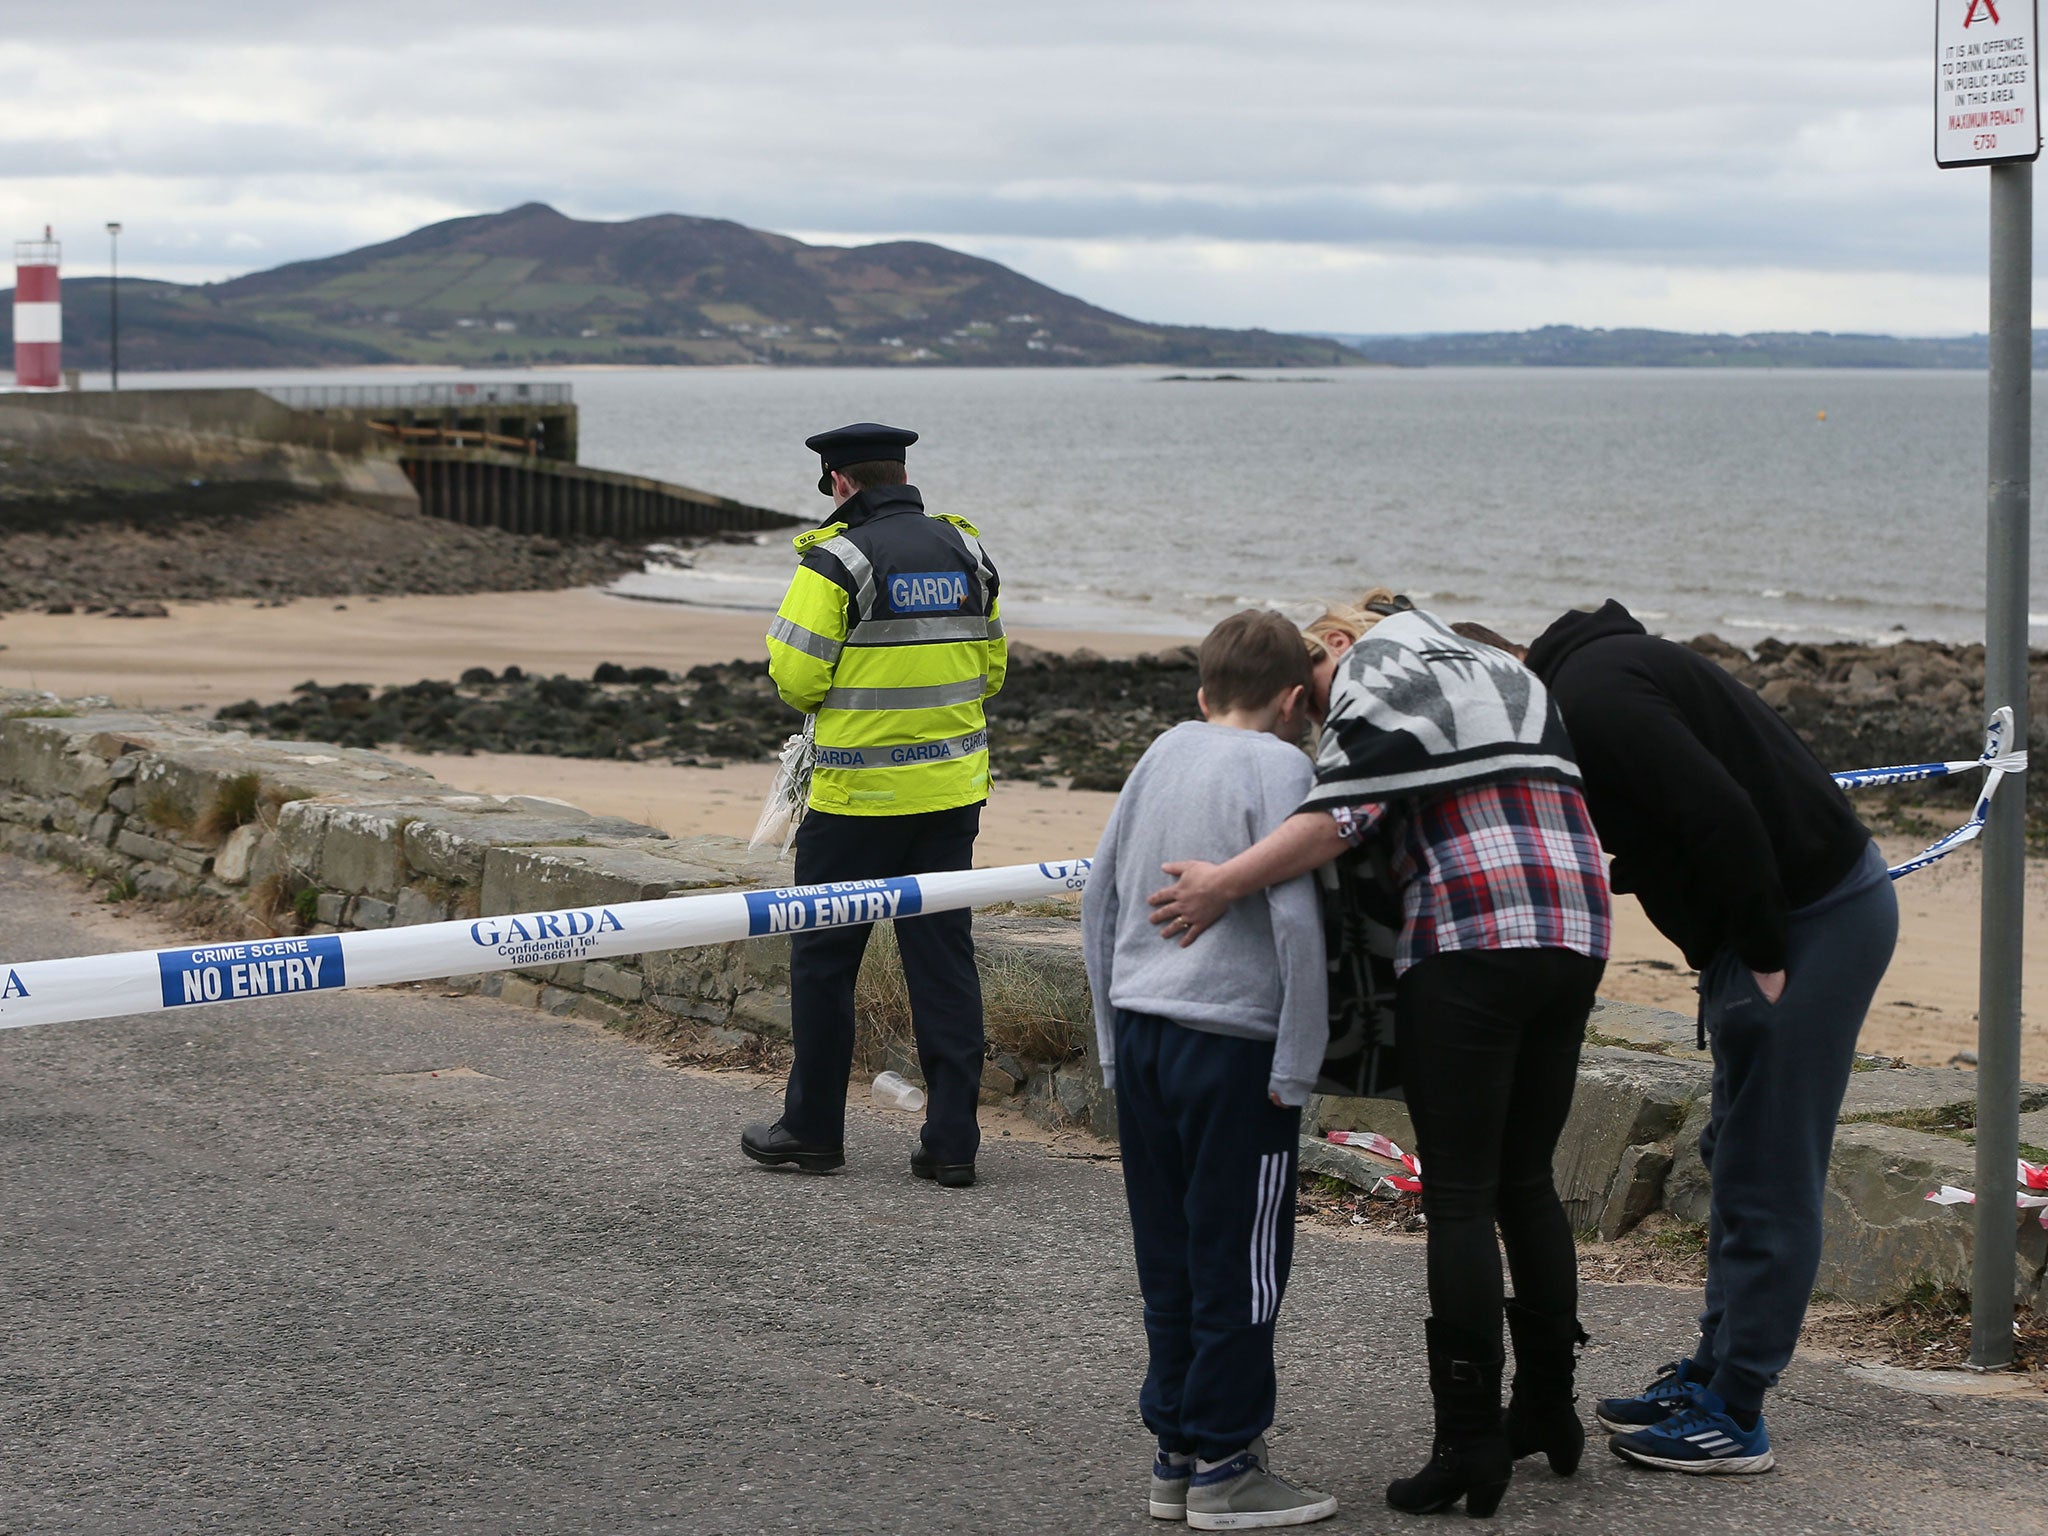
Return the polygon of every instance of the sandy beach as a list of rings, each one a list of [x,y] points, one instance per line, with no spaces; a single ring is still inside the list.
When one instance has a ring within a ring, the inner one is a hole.
[[[14,613],[0,619],[0,686],[46,689],[63,696],[104,695],[121,704],[206,711],[240,699],[279,700],[300,682],[392,684],[453,677],[473,666],[586,676],[602,661],[674,669],[759,655],[765,615],[626,600],[586,589],[482,596],[309,599],[268,607],[246,602],[174,605],[163,620]],[[1933,1066],[1976,1044],[1978,863],[1972,849],[1901,882],[1902,940],[1862,1039],[1865,1049]],[[537,757],[401,754],[449,783],[474,792],[548,794],[596,812],[632,817],[671,832],[749,835],[770,779],[767,764],[697,768]],[[1000,784],[984,821],[979,861],[994,865],[1090,852],[1115,797],[1105,793]],[[1606,996],[1692,1011],[1690,975],[1630,899],[1619,901],[1617,951],[1602,989]],[[1012,634],[1046,650],[1133,655],[1182,642],[1135,634],[1019,629]],[[2025,1071],[2033,1080],[2048,1080],[2048,969],[2036,958],[2026,982]],[[2029,956],[2048,959],[2048,866],[2036,861],[2029,869]],[[1886,838],[1885,850],[1894,859],[1917,849],[1909,840]]]
[[[622,598],[587,588],[481,595],[297,599],[272,607],[246,601],[169,605],[166,619],[117,619],[99,615],[14,612],[0,618],[0,686],[45,689],[63,696],[104,695],[118,704],[212,709],[242,699],[279,700],[300,682],[402,684],[431,677],[455,679],[466,668],[520,666],[530,672],[587,676],[600,661],[683,670],[695,665],[762,656],[768,615]],[[1065,652],[1084,646],[1108,656],[1128,656],[1185,643],[1185,638],[1012,627],[1012,637]]]

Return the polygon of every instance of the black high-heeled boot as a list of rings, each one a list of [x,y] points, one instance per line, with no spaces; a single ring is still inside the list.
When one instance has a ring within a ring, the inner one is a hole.
[[[1577,1318],[1544,1316],[1510,1300],[1506,1305],[1506,1318],[1515,1361],[1515,1373],[1503,1424],[1512,1457],[1519,1459],[1542,1451],[1555,1474],[1568,1477],[1577,1471],[1587,1436],[1575,1406],[1574,1385],[1577,1348],[1588,1340]]]
[[[1483,1518],[1493,1516],[1512,1477],[1513,1461],[1502,1425],[1500,1391],[1503,1356],[1499,1340],[1462,1333],[1432,1318],[1425,1324],[1436,1426],[1431,1461],[1416,1474],[1390,1483],[1385,1494],[1390,1506],[1408,1513],[1445,1512],[1463,1498],[1468,1515]]]

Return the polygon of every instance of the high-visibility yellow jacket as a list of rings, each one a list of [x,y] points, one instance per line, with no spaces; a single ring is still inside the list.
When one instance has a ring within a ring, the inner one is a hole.
[[[918,491],[905,485],[868,488],[842,504],[831,521],[794,539],[801,561],[767,637],[771,675],[784,702],[816,717],[816,755],[809,807],[837,814],[888,816],[951,809],[986,800],[990,782],[984,700],[1002,688],[1007,649],[999,612],[999,580],[972,524],[956,517],[926,514]]]

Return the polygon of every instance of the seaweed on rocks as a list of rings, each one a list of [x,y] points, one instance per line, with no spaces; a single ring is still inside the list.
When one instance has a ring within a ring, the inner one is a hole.
[[[993,767],[999,777],[1093,790],[1118,791],[1144,749],[1162,732],[1180,721],[1197,718],[1195,649],[1186,646],[1129,660],[1109,660],[1084,647],[1064,656],[1012,641],[1005,689],[987,704]]]
[[[1750,653],[1709,634],[1687,643],[1759,693],[1793,727],[1825,767],[1836,772],[1896,764],[1973,759],[1981,749],[1987,720],[1983,645],[1904,640],[1889,644],[1760,642]],[[1972,773],[1895,788],[1860,792],[1853,797],[1864,819],[1888,830],[1923,835],[1941,826],[1920,813],[1934,807],[1944,817],[1967,810],[1983,786],[1982,774]],[[2029,656],[2028,745],[2036,755],[2048,752],[2048,652],[2034,651]],[[2032,796],[2028,810],[2030,841],[2048,839],[2048,806]]]
[[[775,699],[763,665],[736,663],[730,668],[697,668],[687,680],[656,668],[623,668],[607,662],[590,678],[531,675],[514,666],[497,675],[482,667],[467,669],[456,683],[433,679],[374,691],[361,684],[301,684],[290,700],[267,705],[251,699],[219,710],[218,718],[276,738],[327,741],[346,746],[395,746],[424,751],[518,753],[597,759],[703,764],[763,758],[779,748],[795,720]],[[727,680],[725,671],[756,674]]]
[[[495,752],[701,765],[772,758],[800,720],[776,695],[764,662],[737,660],[692,668],[681,677],[657,668],[601,663],[589,678],[470,668],[455,682],[431,680],[373,690],[363,684],[301,684],[289,700],[267,704],[252,700],[223,707],[217,717],[262,735],[356,746],[459,753]],[[1194,654],[1189,648],[1131,661],[1108,661],[1085,651],[1064,659],[1014,644],[1009,682],[989,707],[994,772],[1001,778],[1116,790],[1143,749],[1161,731],[1194,714]]]
[[[121,502],[91,513],[65,503],[62,516],[39,514],[0,494],[0,611],[87,612],[119,617],[164,616],[164,602],[255,598],[272,604],[293,597],[472,593],[544,590],[603,584],[645,566],[644,548],[608,539],[561,540],[350,504],[201,496],[149,511]]]
[[[271,736],[458,753],[485,751],[695,764],[767,760],[800,721],[778,698],[763,661],[735,660],[674,675],[657,668],[601,664],[589,679],[470,668],[456,682],[428,681],[374,691],[360,684],[301,685],[286,702],[231,704],[218,717]],[[1888,645],[1762,643],[1751,652],[1709,635],[1689,644],[1753,688],[1788,720],[1830,770],[1975,757],[1984,729],[1983,647],[1911,641]],[[993,769],[997,779],[1117,791],[1147,745],[1176,722],[1196,718],[1196,654],[1190,645],[1132,659],[1108,659],[1085,649],[1062,655],[1012,641],[1007,685],[987,706]],[[1982,782],[1976,774],[1858,796],[1865,818],[1918,833],[1922,808],[1966,808]],[[2032,746],[2048,751],[2048,654],[2035,654],[2031,669]],[[2037,798],[2030,812],[2034,837],[2048,836],[2048,815]]]

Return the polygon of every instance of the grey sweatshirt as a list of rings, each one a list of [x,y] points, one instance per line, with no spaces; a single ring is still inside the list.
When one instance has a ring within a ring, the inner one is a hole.
[[[1083,936],[1105,1086],[1115,1083],[1113,1008],[1158,1015],[1198,1031],[1276,1042],[1268,1089],[1290,1106],[1307,1103],[1328,1046],[1327,978],[1321,914],[1312,876],[1304,875],[1235,903],[1219,922],[1184,949],[1150,922],[1146,896],[1170,882],[1160,865],[1183,860],[1226,861],[1273,831],[1296,810],[1313,784],[1313,767],[1303,753],[1267,733],[1188,721],[1153,742],[1132,772],[1105,828],[1083,897]]]

